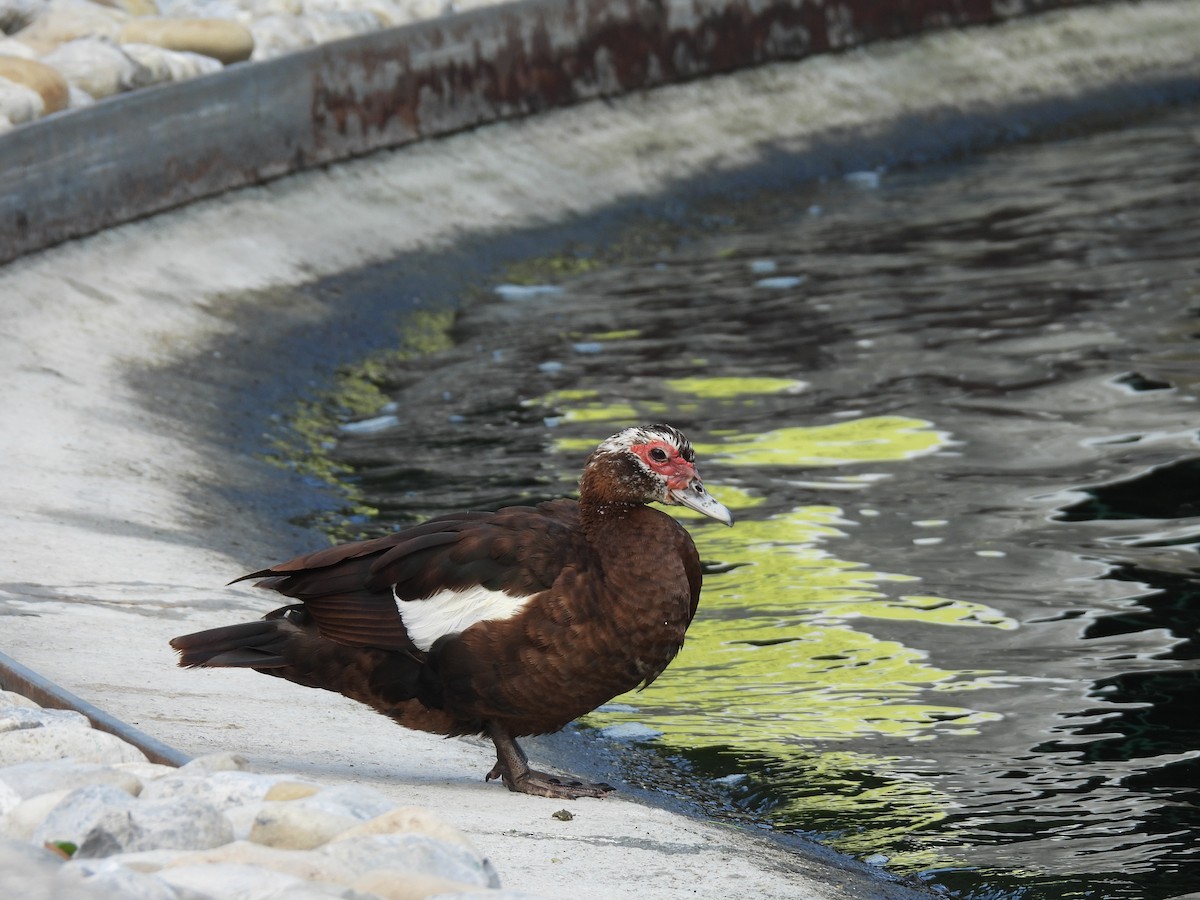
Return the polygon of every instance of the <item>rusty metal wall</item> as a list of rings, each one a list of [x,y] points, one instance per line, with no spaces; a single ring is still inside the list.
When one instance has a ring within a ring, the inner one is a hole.
[[[316,166],[501,119],[775,61],[792,60],[946,26],[974,25],[1099,0],[525,0],[340,41],[263,63],[237,65],[202,79],[133,93],[23,126],[0,136],[0,262],[79,236],[217,193]]]

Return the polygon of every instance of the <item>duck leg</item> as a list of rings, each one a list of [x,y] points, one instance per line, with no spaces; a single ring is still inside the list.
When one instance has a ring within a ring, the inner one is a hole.
[[[565,780],[530,768],[526,754],[502,726],[494,722],[489,722],[487,730],[496,747],[497,763],[484,779],[488,781],[500,778],[510,791],[560,799],[577,799],[583,797],[602,798],[615,789],[604,783],[593,784],[571,779]]]

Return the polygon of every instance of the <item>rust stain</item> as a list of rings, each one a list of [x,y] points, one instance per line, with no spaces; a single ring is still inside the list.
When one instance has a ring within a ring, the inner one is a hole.
[[[315,69],[312,97],[312,140],[317,158],[365,152],[504,118],[523,115],[576,102],[734,70],[777,60],[790,60],[946,26],[988,23],[1040,9],[1073,5],[1073,0],[858,0],[778,0],[771,2],[693,0],[673,7],[662,0],[569,0],[493,7],[486,16],[459,16],[427,27],[397,32],[368,36]]]

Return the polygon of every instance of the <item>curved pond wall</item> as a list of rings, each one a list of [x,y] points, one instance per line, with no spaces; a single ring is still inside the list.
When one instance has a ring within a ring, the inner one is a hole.
[[[217,193],[362,154],[529,113],[782,60],[793,60],[942,27],[983,24],[1054,8],[1080,5],[1087,0],[934,0],[893,4],[859,0],[525,0],[335,42],[266,62],[239,65],[197,80],[132,93],[80,110],[43,119],[0,136],[0,262],[55,243]]]

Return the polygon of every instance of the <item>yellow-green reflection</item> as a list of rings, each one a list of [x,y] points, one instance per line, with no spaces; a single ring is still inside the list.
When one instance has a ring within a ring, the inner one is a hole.
[[[643,421],[663,413],[666,409],[665,404],[641,403],[636,406],[630,403],[616,402],[606,402],[598,399],[598,391],[582,389],[553,391],[529,404],[543,406],[556,410],[561,420],[567,423],[592,423],[613,422],[615,430],[631,423]],[[593,438],[572,443],[575,450],[590,450],[596,445]]]
[[[837,559],[816,545],[840,534],[841,511],[830,507],[807,507],[762,520],[743,522],[733,529],[696,529],[704,555],[737,567],[708,577],[701,609],[688,635],[686,651],[648,695],[626,698],[632,705],[667,705],[671,712],[647,722],[646,711],[603,715],[635,719],[665,732],[724,743],[741,734],[748,716],[754,718],[756,739],[775,745],[803,739],[840,740],[872,734],[919,737],[929,728],[964,733],[993,716],[960,707],[914,702],[915,696],[937,686],[951,693],[989,686],[982,672],[953,672],[930,665],[922,652],[851,627],[870,618],[900,619],[935,626],[1014,628],[1012,620],[982,604],[916,595],[890,596],[878,589],[881,584],[913,581],[910,576],[869,570],[860,564]]]
[[[931,423],[921,419],[886,416],[861,418],[823,426],[783,428],[759,434],[737,434],[724,436],[720,443],[696,444],[697,452],[719,458],[733,458],[738,466],[777,465],[786,466],[827,466],[870,461],[898,461],[934,452],[947,444],[947,434],[933,429]]]
[[[659,744],[679,751],[736,747],[738,753],[773,759],[775,765],[804,770],[782,783],[811,783],[817,790],[784,795],[772,818],[819,830],[824,822],[864,821],[863,830],[831,836],[831,842],[849,852],[869,852],[894,845],[914,829],[942,818],[949,800],[923,783],[888,774],[892,759],[834,750],[815,751],[814,746],[876,735],[920,741],[940,735],[971,734],[996,715],[951,702],[930,703],[929,691],[948,697],[991,686],[985,671],[951,671],[929,664],[925,652],[870,634],[870,619],[902,619],[931,626],[1014,628],[1013,620],[982,604],[910,593],[892,597],[880,587],[916,581],[911,576],[872,570],[860,563],[838,559],[819,545],[842,536],[843,512],[835,507],[805,507],[759,520],[742,521],[732,529],[705,526],[693,529],[703,556],[736,568],[707,577],[701,607],[680,657],[648,691],[621,697],[615,710],[593,713],[587,721],[598,726],[634,721],[661,732]],[[951,864],[950,858],[930,860],[926,851],[913,865]],[[877,785],[862,787],[863,772]],[[831,780],[844,786],[838,791],[824,784]]]
[[[665,385],[675,392],[687,394],[700,398],[723,400],[758,395],[799,392],[804,387],[803,382],[792,379],[757,377],[695,377],[666,380]]]
[[[780,466],[827,467],[863,462],[899,461],[933,453],[949,444],[949,437],[926,420],[895,416],[862,417],[823,426],[782,428],[758,434],[731,433],[719,436],[719,441],[694,442],[697,453],[705,459],[742,466]],[[593,390],[563,390],[550,393],[530,403],[553,410],[564,423],[608,424],[614,431],[631,424],[668,419],[673,410],[690,410],[690,405],[648,401],[635,402],[606,400]],[[717,382],[714,392],[735,390],[722,382],[735,382],[747,388],[736,397],[752,393],[748,387],[759,381],[759,393],[778,393],[780,379],[681,379],[672,385],[687,384],[702,391],[701,382]],[[564,435],[556,439],[553,448],[562,453],[587,453],[595,444],[595,432],[585,435]],[[773,390],[766,390],[766,382],[776,385]]]
[[[266,462],[322,481],[340,490],[345,498],[344,507],[321,525],[332,543],[361,537],[348,523],[348,516],[375,516],[379,511],[364,503],[362,490],[356,482],[346,479],[351,467],[334,460],[330,452],[340,424],[376,415],[390,399],[378,387],[389,365],[427,356],[452,346],[449,331],[453,321],[453,311],[416,311],[406,316],[400,324],[400,345],[396,348],[371,354],[354,365],[343,367],[336,372],[333,385],[310,399],[298,401],[285,418],[287,429],[271,439],[271,452],[263,457]]]
[[[827,835],[829,841],[845,852],[862,856],[886,850],[893,868],[913,871],[947,865],[947,857],[928,850],[897,853],[893,848],[905,846],[914,830],[932,826],[946,818],[947,797],[917,781],[879,778],[880,758],[849,751],[807,752],[797,747],[782,774],[789,783],[811,785],[814,790],[788,797],[784,807],[775,811],[775,820],[817,830]],[[893,811],[893,815],[878,815],[879,810]]]
[[[966,698],[993,685],[988,671],[950,671],[931,664],[923,650],[873,636],[871,622],[899,620],[927,627],[1015,628],[1015,622],[989,606],[897,588],[918,580],[904,573],[877,571],[862,562],[840,559],[828,550],[850,524],[837,506],[808,506],[755,518],[766,499],[754,491],[725,484],[707,466],[720,462],[723,476],[761,466],[812,468],[862,463],[899,464],[946,447],[951,438],[925,419],[880,415],[815,426],[790,426],[759,433],[715,431],[695,444],[711,490],[739,516],[737,526],[726,530],[684,511],[704,559],[716,562],[682,654],[649,690],[620,697],[613,708],[592,714],[587,721],[600,727],[633,721],[659,731],[658,744],[685,754],[735,748],[737,756],[760,761],[762,771],[788,770],[773,791],[783,795],[771,818],[807,829],[822,830],[827,822],[832,843],[853,853],[899,846],[913,830],[943,819],[950,800],[918,780],[890,774],[895,759],[829,748],[832,743],[877,736],[913,742],[973,733],[999,716],[970,707]],[[567,422],[588,422],[588,434],[573,428],[556,440],[556,449],[578,455],[594,446],[596,425],[606,423],[613,431],[634,422],[670,419],[689,397],[706,404],[786,403],[785,394],[798,390],[796,381],[762,378],[686,378],[668,382],[667,403],[600,396],[599,392],[559,392],[539,399]],[[909,860],[893,857],[893,864],[926,867],[955,862],[926,850]],[[874,475],[849,473],[857,489],[869,491]],[[862,822],[860,829],[846,832],[847,821]]]

